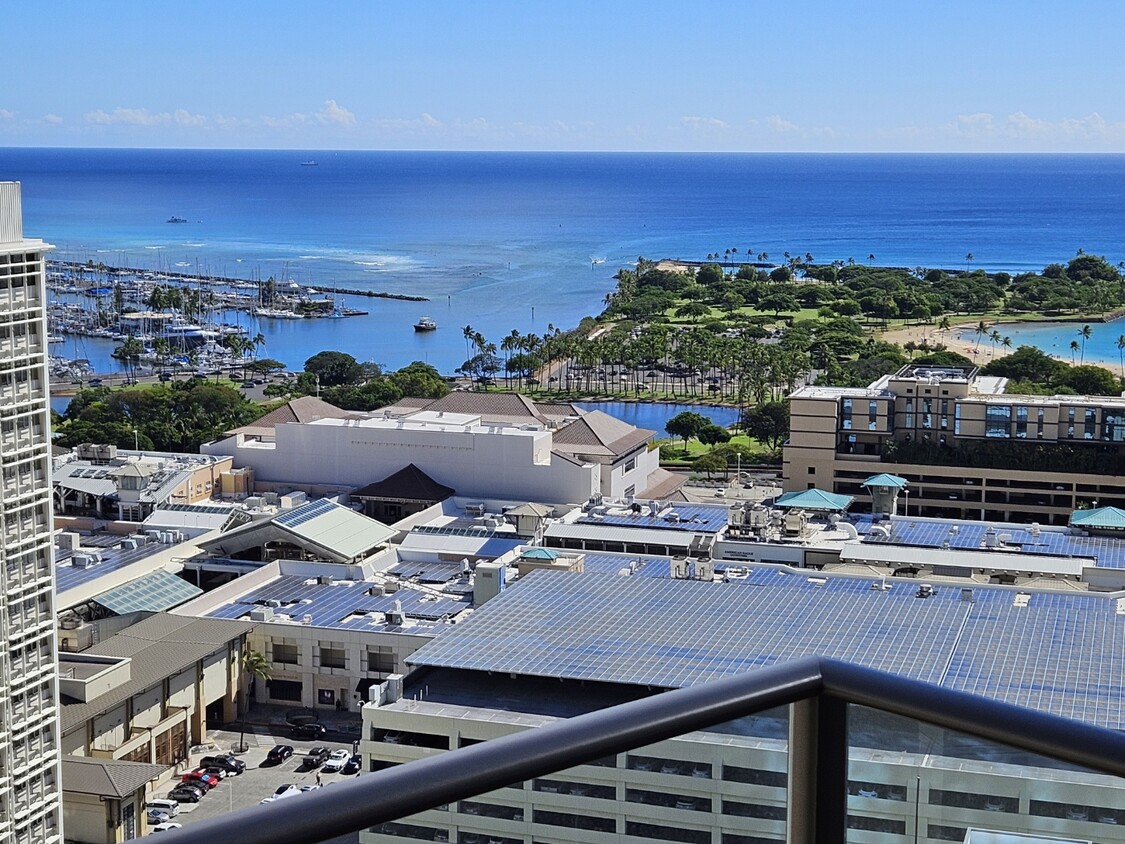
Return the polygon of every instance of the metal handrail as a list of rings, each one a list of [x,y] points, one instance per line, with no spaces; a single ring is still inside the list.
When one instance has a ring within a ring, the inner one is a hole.
[[[808,657],[705,684],[666,692],[368,774],[295,799],[242,810],[174,831],[174,841],[210,844],[219,839],[248,844],[305,844],[360,830],[452,802],[780,706],[825,697],[893,713],[1118,776],[1125,776],[1125,734],[825,658]],[[846,795],[846,769],[838,779],[831,787]]]

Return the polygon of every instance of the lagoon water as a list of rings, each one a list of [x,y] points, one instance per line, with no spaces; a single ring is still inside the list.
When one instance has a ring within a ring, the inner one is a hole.
[[[57,245],[58,257],[247,278],[289,278],[330,292],[335,286],[428,296],[427,304],[345,296],[345,305],[370,310],[370,316],[342,320],[260,321],[268,355],[296,367],[317,351],[335,348],[394,368],[422,359],[449,373],[467,357],[462,327],[468,325],[497,342],[512,329],[543,335],[551,324],[565,328],[600,310],[615,271],[642,256],[699,258],[733,248],[735,259],[766,251],[772,260],[810,252],[820,261],[853,259],[914,267],[960,267],[970,251],[979,267],[1020,271],[1067,259],[1081,248],[1116,262],[1125,257],[1125,155],[880,155],[582,154],[10,149],[0,149],[0,179],[22,181],[25,233]],[[111,344],[88,342],[57,352],[108,366]],[[416,335],[411,326],[424,313],[438,321],[439,331]],[[181,225],[165,222],[174,215],[190,221]]]

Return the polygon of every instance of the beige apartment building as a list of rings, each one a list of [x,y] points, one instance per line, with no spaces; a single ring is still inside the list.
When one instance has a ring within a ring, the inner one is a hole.
[[[1002,520],[1065,525],[1075,508],[1110,505],[1125,508],[1125,397],[1007,394],[1005,378],[982,376],[976,368],[908,365],[864,388],[802,387],[790,395],[791,433],[784,450],[784,485],[787,492],[813,488],[857,496],[859,507],[868,500],[861,485],[866,478],[886,471],[909,480],[905,503],[909,514],[977,520]]]

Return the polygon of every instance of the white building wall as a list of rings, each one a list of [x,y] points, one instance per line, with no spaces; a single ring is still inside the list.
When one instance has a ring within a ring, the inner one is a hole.
[[[395,633],[378,630],[355,630],[328,628],[284,622],[258,622],[249,636],[249,647],[263,654],[270,660],[273,680],[301,682],[301,706],[333,710],[338,699],[346,708],[353,709],[360,703],[356,690],[361,679],[384,680],[388,674],[403,671],[406,658],[431,640],[433,636]],[[297,701],[270,697],[269,685],[258,682],[255,688],[255,700],[264,703],[297,705]],[[321,651],[324,647],[344,650],[344,668],[322,665]],[[380,651],[393,659],[387,671],[370,671],[368,652]],[[297,663],[277,662],[277,656],[283,650],[274,646],[278,643],[297,647]],[[332,691],[334,696],[331,703],[321,702],[318,692],[322,689]]]
[[[639,494],[644,491],[648,484],[648,478],[659,466],[659,450],[645,447],[617,461],[610,467],[603,467],[602,492],[605,496],[621,500],[628,494]]]
[[[0,844],[50,844],[61,840],[61,795],[54,587],[52,560],[52,501],[49,426],[45,268],[44,252],[54,248],[40,241],[23,239],[20,185],[14,182],[0,182],[0,511],[0,630],[4,631],[6,646],[0,649],[0,753],[0,805],[4,808],[0,829]]]
[[[580,466],[551,454],[552,433],[542,430],[532,431],[488,426],[462,427],[372,424],[339,424],[342,420],[323,420],[317,423],[277,425],[273,443],[248,440],[241,435],[202,446],[204,453],[233,455],[236,468],[252,467],[258,481],[308,484],[327,483],[361,486],[388,476],[412,462],[437,482],[454,488],[459,495],[561,503],[579,503],[599,491],[601,480],[600,467],[592,464]]]

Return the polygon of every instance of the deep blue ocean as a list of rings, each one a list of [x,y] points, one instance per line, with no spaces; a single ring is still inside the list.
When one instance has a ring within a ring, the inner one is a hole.
[[[329,291],[338,286],[428,296],[426,304],[345,296],[345,305],[371,310],[370,316],[338,320],[260,322],[268,343],[263,353],[296,366],[321,349],[339,349],[393,368],[421,359],[449,374],[466,357],[462,326],[469,325],[497,342],[513,329],[542,335],[550,324],[566,328],[600,311],[615,271],[642,256],[693,258],[737,248],[736,256],[811,252],[820,261],[853,259],[914,267],[963,267],[970,251],[977,267],[1018,271],[1068,259],[1080,248],[1117,262],[1125,257],[1125,155],[1051,155],[596,154],[0,149],[0,179],[22,181],[25,234],[56,244],[56,256],[157,269],[196,270],[249,279],[273,275]],[[88,341],[64,353],[107,362],[111,344]],[[411,324],[426,313],[441,326],[431,334],[415,334]],[[171,215],[189,219],[187,224],[168,224]]]

